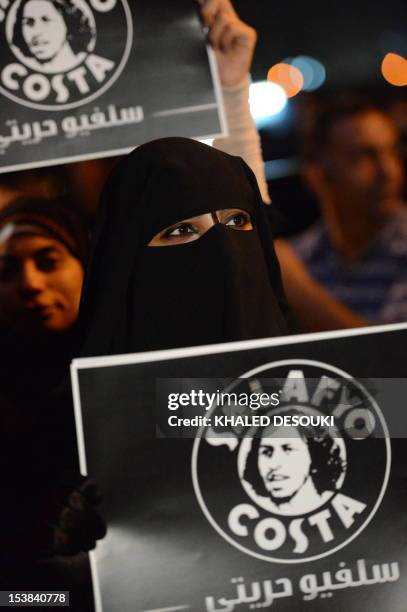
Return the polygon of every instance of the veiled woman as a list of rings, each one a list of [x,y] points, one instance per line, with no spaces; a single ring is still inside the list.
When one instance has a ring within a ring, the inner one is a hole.
[[[271,233],[254,175],[242,160],[188,139],[166,138],[143,145],[130,154],[114,170],[103,192],[84,289],[80,313],[79,332],[82,355],[113,354],[225,342],[281,335],[287,332],[285,317],[286,305]]]

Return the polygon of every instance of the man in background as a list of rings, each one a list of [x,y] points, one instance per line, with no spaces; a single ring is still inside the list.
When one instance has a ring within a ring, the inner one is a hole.
[[[356,100],[348,99],[329,107],[321,112],[307,138],[304,170],[305,178],[318,198],[322,215],[321,221],[299,236],[291,240],[291,246],[284,242],[280,244],[280,254],[286,288],[292,306],[304,327],[313,330],[355,326],[373,323],[389,323],[407,320],[407,211],[401,200],[403,184],[403,166],[400,147],[400,134],[387,114],[373,105]],[[304,307],[307,311],[304,319]]]

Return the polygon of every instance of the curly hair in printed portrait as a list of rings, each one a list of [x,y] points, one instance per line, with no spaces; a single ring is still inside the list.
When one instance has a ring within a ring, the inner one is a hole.
[[[247,457],[243,475],[243,479],[251,486],[256,495],[269,498],[277,505],[281,505],[294,498],[308,481],[312,481],[313,488],[318,496],[337,490],[338,481],[344,472],[346,465],[341,455],[341,449],[327,428],[313,425],[281,426],[272,425],[261,428],[253,440]],[[309,416],[295,408],[279,413],[279,416]]]
[[[11,43],[26,57],[41,64],[66,70],[79,62],[79,55],[89,51],[96,34],[94,25],[91,21],[91,13],[86,12],[80,5],[72,0],[21,0],[16,11]]]

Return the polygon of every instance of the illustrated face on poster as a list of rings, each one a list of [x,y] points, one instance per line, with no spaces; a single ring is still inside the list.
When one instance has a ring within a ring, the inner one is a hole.
[[[304,514],[316,510],[331,498],[339,485],[338,481],[346,475],[345,447],[342,440],[332,438],[328,432],[314,430],[310,427],[274,426],[263,429],[255,438],[246,440],[241,449],[242,455],[240,463],[244,466],[241,482],[249,496],[259,505],[275,514],[292,515]],[[287,411],[287,417],[294,414],[301,415],[300,411]]]
[[[365,389],[342,372],[323,363],[299,362],[267,364],[251,375],[281,381],[282,393],[279,406],[265,413],[272,423],[262,427],[253,427],[243,436],[236,426],[229,425],[220,407],[215,408],[211,416],[211,426],[203,429],[195,441],[192,469],[195,492],[205,516],[222,537],[243,552],[263,560],[293,563],[322,558],[344,547],[356,537],[372,519],[382,500],[387,484],[390,466],[390,444],[385,422],[379,407]],[[226,484],[233,493],[220,504],[214,492]],[[333,416],[338,427],[319,426],[317,417]],[[223,466],[211,476],[220,482],[207,482],[208,464]],[[299,425],[284,425],[284,417],[300,419]],[[317,381],[312,389],[307,387],[310,380]],[[373,464],[375,471],[374,478],[370,478]],[[273,421],[277,415],[281,421]]]
[[[31,107],[45,110],[66,109],[81,105],[97,97],[113,84],[120,74],[127,60],[132,42],[132,21],[127,0],[31,0],[6,0],[1,4],[0,15],[1,36],[6,44],[6,53],[2,54],[0,91],[13,100]],[[114,38],[104,36],[111,18],[118,23],[123,34]]]
[[[93,15],[85,4],[78,4],[76,11],[68,12],[68,7],[64,4],[60,4],[60,9],[50,0],[22,0],[19,5],[15,16],[12,39],[16,54],[24,62],[34,70],[49,73],[66,72],[74,68],[83,61],[85,54],[94,50],[96,35],[96,28]]]

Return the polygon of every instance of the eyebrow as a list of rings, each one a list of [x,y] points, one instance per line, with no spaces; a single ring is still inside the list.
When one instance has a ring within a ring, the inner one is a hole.
[[[34,252],[34,255],[43,255],[52,254],[53,252],[58,253],[62,253],[62,250],[57,246],[52,245],[52,246],[43,247],[39,249]]]
[[[265,444],[261,444],[260,443],[259,448],[274,448],[274,445]],[[292,444],[291,440],[284,440],[283,444],[281,445]],[[280,443],[282,439],[276,438]]]

